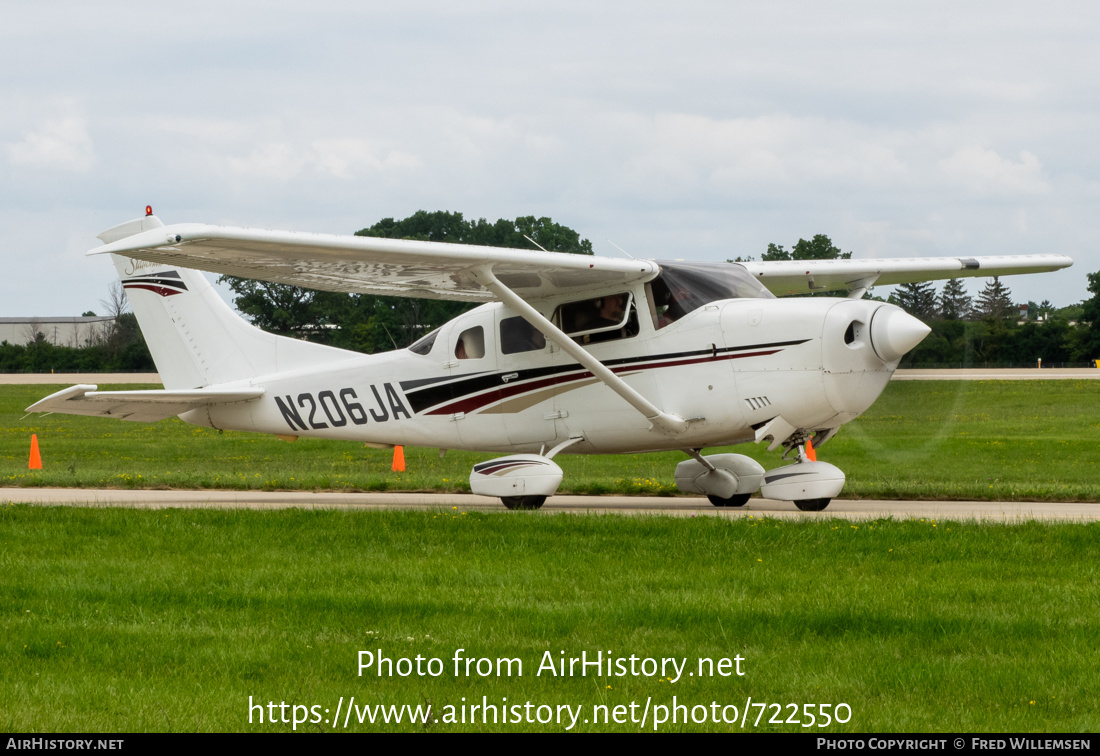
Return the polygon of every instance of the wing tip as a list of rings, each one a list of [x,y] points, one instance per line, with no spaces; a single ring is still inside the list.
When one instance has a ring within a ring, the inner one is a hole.
[[[95,384],[77,384],[53,393],[36,402],[25,409],[27,413],[40,412],[48,412],[55,411],[50,408],[58,403],[72,400],[78,398],[91,391],[96,391],[99,387]]]

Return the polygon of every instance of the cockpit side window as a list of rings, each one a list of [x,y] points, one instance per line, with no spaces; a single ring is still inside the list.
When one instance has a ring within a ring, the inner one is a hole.
[[[632,293],[627,292],[609,294],[595,298],[566,303],[559,306],[554,316],[554,321],[564,332],[583,344],[614,340],[633,336],[638,333],[637,313]]]
[[[695,296],[689,288],[681,282],[677,281],[668,282],[663,276],[648,284],[649,296],[654,305],[656,316],[655,326],[659,329],[671,324],[703,305],[702,298]]]

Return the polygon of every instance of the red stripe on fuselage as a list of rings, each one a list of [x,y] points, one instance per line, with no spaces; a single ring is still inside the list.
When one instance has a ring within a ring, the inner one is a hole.
[[[129,289],[134,288],[147,290],[155,293],[163,297],[170,296],[183,293],[183,291],[174,289],[147,284],[124,284],[124,289]]]
[[[472,412],[511,397],[549,387],[591,378],[593,374],[589,371],[583,370],[575,373],[549,377],[527,383],[506,385],[475,395],[458,400],[425,413],[429,415],[436,415]],[[613,373],[636,372],[644,370],[709,362],[724,361],[746,357],[767,356],[782,351],[779,349],[769,350],[711,357],[703,357],[678,361],[672,360],[644,365],[628,365],[612,368]]]

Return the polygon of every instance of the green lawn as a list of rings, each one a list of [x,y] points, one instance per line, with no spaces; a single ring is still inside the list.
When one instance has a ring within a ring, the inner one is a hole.
[[[1100,487],[1093,464],[1100,439],[1100,381],[1043,381],[892,382],[870,412],[842,429],[837,437],[820,449],[820,459],[838,465],[848,476],[844,497],[895,498],[1100,501]],[[406,449],[408,473],[391,472],[391,452],[368,449],[356,443],[302,439],[292,444],[264,435],[212,431],[172,420],[150,425],[60,415],[24,417],[23,408],[59,387],[11,386],[0,388],[0,486],[206,487],[247,489],[418,490],[466,491],[470,466],[495,455],[451,451],[441,460],[436,449]],[[685,455],[674,453],[612,456],[558,456],[565,473],[561,493],[610,493],[676,494],[672,471]],[[780,455],[748,443],[731,449],[758,459],[767,469],[780,465]],[[45,465],[42,471],[26,470],[31,434],[37,432]]]
[[[768,724],[781,703],[783,720],[807,704],[848,704],[851,720],[828,731],[1095,732],[1100,726],[1100,647],[1096,642],[1096,606],[1100,606],[1099,525],[979,525],[923,521],[863,523],[751,519],[579,516],[538,513],[120,510],[8,506],[0,507],[0,729],[11,731],[266,731],[291,729],[292,724],[249,722],[249,703],[301,706],[299,730],[330,730],[337,705],[433,705],[432,730],[561,731],[565,724],[447,723],[447,705],[458,719],[464,703],[578,707],[589,719],[601,704],[628,717],[622,724],[576,723],[575,730],[635,731],[647,701],[649,722],[675,699],[689,708],[769,703],[758,729],[805,731],[795,724]],[[600,652],[620,657],[686,659],[683,674],[549,676],[535,674],[545,653],[556,659]],[[360,650],[393,658],[439,658],[441,675],[357,675]],[[520,659],[523,675],[454,675],[452,659],[459,648],[466,657]],[[741,656],[743,676],[690,676],[700,658],[731,659]],[[423,730],[425,725],[359,724],[352,715],[348,731]],[[660,731],[740,729],[711,722],[659,726]],[[750,705],[749,728],[760,712]]]

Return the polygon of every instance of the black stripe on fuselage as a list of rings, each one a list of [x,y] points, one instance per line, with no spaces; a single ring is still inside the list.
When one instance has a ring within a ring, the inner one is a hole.
[[[401,386],[415,413],[490,389],[578,371],[588,375],[587,369],[577,363],[573,364],[472,374],[402,381]],[[809,339],[787,341],[639,356],[602,361],[605,367],[612,368],[634,365],[644,369],[646,363],[660,363],[672,360],[686,360],[710,355],[713,359],[720,359],[737,353],[796,346],[811,340]]]
[[[137,282],[178,285],[182,285],[182,278],[178,271],[172,270],[149,274],[140,275],[124,279],[124,283]]]

